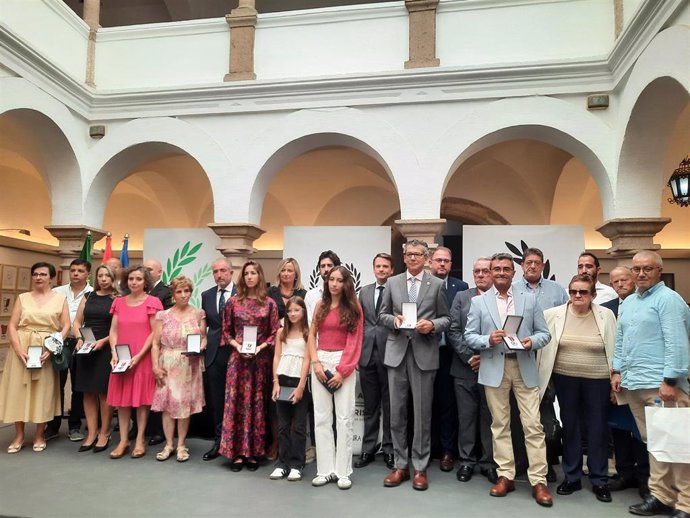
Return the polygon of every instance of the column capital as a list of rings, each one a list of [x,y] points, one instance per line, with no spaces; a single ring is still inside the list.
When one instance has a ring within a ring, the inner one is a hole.
[[[435,249],[438,245],[436,241],[437,237],[446,225],[446,219],[417,219],[403,220],[401,219],[394,222],[401,233],[408,241],[412,239],[418,239],[424,241],[428,244],[430,249]]]
[[[662,230],[671,220],[671,218],[617,218],[605,222],[595,229],[605,237],[611,240],[613,246],[607,250],[608,254],[614,257],[623,259],[630,258],[637,252],[641,250],[659,250],[661,247],[653,242],[654,236]]]
[[[405,6],[408,12],[414,12],[423,11],[436,10],[440,0],[405,0]]]
[[[255,32],[258,18],[253,1],[244,1],[224,17],[230,29],[230,50],[229,71],[224,77],[224,81],[230,81],[253,80],[257,78],[254,69]]]
[[[241,266],[253,254],[255,250],[253,246],[254,241],[264,234],[265,230],[256,225],[249,223],[212,223],[207,225],[220,237],[221,242],[217,248],[224,256],[230,258],[234,267]]]
[[[92,227],[80,225],[48,225],[44,227],[54,237],[59,240],[57,253],[64,261],[59,267],[64,270],[68,270],[70,261],[79,257],[85,241],[88,232],[91,232],[92,238],[92,245],[106,236],[107,231]]]
[[[258,16],[256,9],[249,7],[239,7],[234,9],[228,14],[225,15],[226,22],[231,28],[244,27],[256,27]]]

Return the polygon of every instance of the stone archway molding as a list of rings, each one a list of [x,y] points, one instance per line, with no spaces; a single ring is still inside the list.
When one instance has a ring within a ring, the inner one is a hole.
[[[480,225],[507,225],[511,223],[501,215],[488,207],[484,205],[467,199],[451,197],[446,197],[442,200],[441,207],[441,218],[460,220],[465,224]]]

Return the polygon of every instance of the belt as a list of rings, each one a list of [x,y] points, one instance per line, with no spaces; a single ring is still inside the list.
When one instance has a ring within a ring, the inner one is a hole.
[[[505,358],[510,359],[517,359],[517,353],[505,353]]]

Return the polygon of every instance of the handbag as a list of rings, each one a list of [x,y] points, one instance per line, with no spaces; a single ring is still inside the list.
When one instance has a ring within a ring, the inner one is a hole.
[[[690,427],[690,408],[684,407],[663,407],[654,406],[645,408],[645,413],[647,433],[647,448],[657,461],[662,462],[681,463],[690,464],[690,435],[688,431]]]
[[[65,340],[64,342],[60,339],[59,332],[45,338],[44,343],[45,347],[51,352],[51,361],[55,370],[60,371],[68,369],[71,363],[73,353],[74,345]]]

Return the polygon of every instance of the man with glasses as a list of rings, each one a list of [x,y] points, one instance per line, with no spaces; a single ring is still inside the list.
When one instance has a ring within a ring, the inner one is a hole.
[[[457,412],[453,386],[453,378],[449,375],[454,353],[447,341],[446,333],[442,333],[439,345],[439,368],[435,376],[432,412],[432,457],[436,458],[440,457],[440,469],[445,472],[451,471],[454,466],[454,461],[457,456],[457,445],[458,423]],[[452,253],[449,248],[439,246],[432,253],[430,263],[430,270],[433,275],[443,281],[446,288],[448,307],[450,308],[456,295],[470,287],[462,280],[449,276],[452,266]]]
[[[635,277],[637,291],[626,298],[619,308],[618,329],[611,375],[611,385],[614,392],[620,392],[629,405],[644,441],[646,437],[645,407],[654,405],[658,399],[669,406],[690,407],[689,358],[690,310],[681,297],[661,281],[663,265],[661,257],[656,252],[642,251],[633,256],[631,271]],[[630,513],[640,515],[672,514],[675,518],[690,518],[690,464],[660,462],[650,455],[649,496],[641,503],[629,507]]]
[[[498,480],[489,491],[491,496],[502,497],[515,490],[514,480],[516,473],[511,437],[509,394],[513,391],[519,407],[529,463],[528,474],[534,498],[540,506],[551,507],[553,502],[546,485],[547,468],[544,433],[539,414],[539,377],[534,351],[548,344],[550,336],[542,311],[534,295],[513,290],[512,281],[515,273],[512,255],[499,253],[492,256],[491,265],[494,287],[485,293],[472,299],[464,337],[471,349],[480,352],[479,382],[485,387],[487,401],[492,417],[492,431],[495,460],[498,466]],[[503,328],[508,315],[521,316],[522,320],[516,333],[519,341],[518,350],[508,348],[504,339],[507,335]]]
[[[578,274],[588,274],[595,282],[595,286],[597,294],[593,302],[599,304],[615,299],[617,296],[616,292],[609,286],[605,285],[598,280],[598,275],[601,271],[599,259],[589,252],[582,252],[578,258],[577,267]]]
[[[404,249],[404,262],[407,268],[405,272],[388,279],[378,321],[389,329],[384,359],[388,372],[391,409],[391,430],[395,459],[395,468],[384,480],[384,487],[395,487],[410,478],[409,465],[410,461],[414,469],[413,489],[425,490],[429,487],[426,471],[430,459],[431,441],[431,413],[434,378],[439,365],[439,337],[450,325],[446,292],[443,282],[423,270],[428,256],[428,245],[422,241],[414,239],[407,242]],[[407,424],[407,404],[410,391],[412,395],[414,430],[410,457],[408,460]],[[403,312],[403,303],[415,304],[404,309],[416,309],[416,322],[406,321]]]
[[[471,304],[473,298],[489,290],[493,285],[490,258],[480,257],[473,263],[473,274],[475,287],[457,294],[450,309],[451,323],[450,328],[446,335],[449,344],[454,351],[450,373],[454,380],[454,391],[457,404],[458,424],[458,445],[460,466],[456,476],[459,482],[468,482],[472,477],[475,465],[479,463],[481,472],[494,485],[497,481],[496,465],[493,459],[493,452],[491,430],[491,415],[487,405],[484,389],[478,382],[478,373],[480,365],[480,355],[470,349],[463,337]]]

